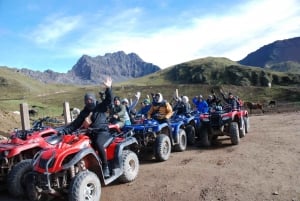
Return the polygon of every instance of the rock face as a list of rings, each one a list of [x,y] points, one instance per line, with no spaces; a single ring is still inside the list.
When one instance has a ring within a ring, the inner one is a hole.
[[[91,57],[87,55],[83,55],[73,67],[66,73],[59,73],[49,70],[42,72],[25,69],[17,70],[33,78],[41,81],[47,83],[54,83],[75,84],[79,85],[94,84],[100,84],[105,76],[111,76],[114,82],[119,82],[128,80],[128,79],[141,77],[155,72],[160,70],[160,67],[156,66],[151,63],[147,63],[142,60],[138,55],[134,53],[126,54],[122,51],[114,53],[108,53],[102,56]]]
[[[103,56],[92,57],[85,55],[80,58],[78,62],[74,66],[68,73],[69,74],[78,78],[85,81],[96,82],[102,77],[108,75],[112,76],[113,80],[124,81],[130,78],[135,78],[144,76],[155,72],[161,69],[157,66],[153,65],[154,64],[144,62],[139,56],[134,53],[126,54],[121,51],[114,53],[108,53]]]
[[[249,54],[243,59],[238,62],[243,65],[254,66],[265,68],[269,68],[273,70],[283,71],[288,71],[297,72],[300,68],[300,37],[293,38],[284,40],[279,40],[272,43],[264,46],[253,52]]]

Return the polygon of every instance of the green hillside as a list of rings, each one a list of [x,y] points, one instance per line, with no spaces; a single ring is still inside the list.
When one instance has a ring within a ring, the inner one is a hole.
[[[31,106],[35,106],[41,113],[45,113],[56,114],[61,113],[61,107],[64,101],[67,101],[73,104],[77,102],[80,103],[79,98],[82,100],[81,95],[79,97],[77,101],[76,94],[80,94],[84,93],[88,87],[78,87],[65,85],[47,84],[41,82],[30,78],[9,68],[4,67],[0,67],[0,110],[10,111],[19,110],[19,105],[22,103],[27,103]]]
[[[300,85],[300,74],[294,73],[284,73],[256,67],[244,66],[225,58],[209,57],[205,58],[194,60],[173,66],[150,75],[135,80],[135,84],[157,85],[166,84],[197,84],[220,85],[254,86],[268,86],[268,84],[283,86],[296,86]]]
[[[276,100],[286,102],[300,102],[299,74],[290,74],[265,70],[259,68],[242,66],[232,61],[225,58],[219,58],[207,57],[209,58],[199,59],[176,65],[141,78],[133,79],[120,83],[113,83],[113,94],[123,97],[132,98],[137,91],[141,91],[143,98],[152,93],[161,92],[167,100],[172,100],[176,88],[180,95],[186,95],[191,98],[197,95],[202,94],[205,98],[210,94],[212,89],[219,95],[220,88],[226,92],[231,92],[245,100],[265,103],[271,100]],[[75,86],[48,84],[41,83],[11,69],[4,67],[0,67],[0,111],[10,111],[19,110],[20,103],[28,103],[30,107],[37,106],[40,116],[56,116],[62,114],[62,106],[65,101],[69,102],[71,107],[83,108],[83,96],[86,92],[91,91],[97,93],[101,90],[100,86]],[[269,81],[272,80],[272,88],[267,87]]]

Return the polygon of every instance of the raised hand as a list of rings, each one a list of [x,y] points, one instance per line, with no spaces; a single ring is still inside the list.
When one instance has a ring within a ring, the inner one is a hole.
[[[112,85],[112,80],[110,76],[107,76],[104,82],[103,83],[106,88],[110,88]]]

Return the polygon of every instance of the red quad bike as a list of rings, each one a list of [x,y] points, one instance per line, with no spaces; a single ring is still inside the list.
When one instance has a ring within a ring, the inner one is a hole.
[[[37,152],[43,149],[52,147],[59,141],[59,137],[55,134],[58,132],[54,129],[49,127],[45,127],[43,123],[47,121],[50,117],[45,117],[47,118],[40,119],[35,122],[30,130],[17,130],[12,133],[9,139],[5,141],[1,141],[0,146],[0,188],[3,190],[7,188],[10,194],[17,197],[24,195],[24,175],[31,170],[31,160]]]
[[[42,201],[52,197],[58,197],[68,195],[68,201],[76,201],[91,200],[99,201],[101,196],[101,185],[107,185],[118,179],[122,183],[130,182],[137,178],[139,167],[139,161],[136,152],[137,142],[133,135],[132,131],[112,134],[110,139],[105,143],[106,151],[110,172],[110,178],[104,178],[101,160],[94,148],[88,135],[93,132],[93,129],[77,130],[73,135],[64,135],[62,141],[54,148],[46,149],[39,152],[33,159],[33,170],[26,178],[27,183],[26,188],[28,198],[33,201]]]
[[[249,131],[250,125],[249,118],[247,110],[241,109],[237,110],[233,110],[228,106],[221,107],[223,106],[214,106],[209,113],[205,113],[200,115],[201,124],[200,131],[200,141],[201,145],[206,146],[210,146],[217,143],[218,136],[229,136],[233,145],[238,145],[240,141],[240,138],[244,137]]]

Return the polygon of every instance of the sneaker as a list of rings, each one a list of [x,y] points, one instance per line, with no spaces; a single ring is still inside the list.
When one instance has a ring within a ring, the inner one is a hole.
[[[103,169],[104,178],[109,178],[110,177],[110,173],[109,168],[108,166],[104,166]]]

